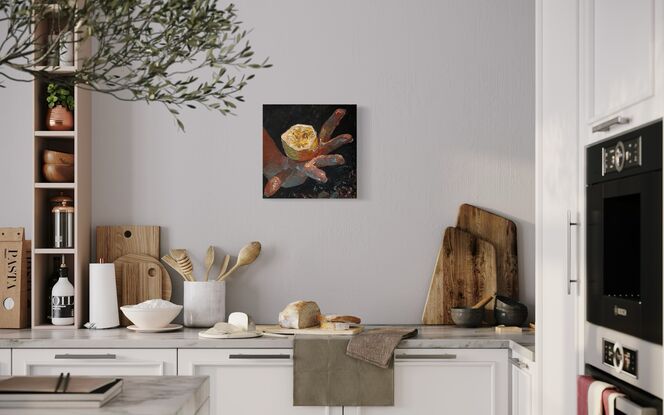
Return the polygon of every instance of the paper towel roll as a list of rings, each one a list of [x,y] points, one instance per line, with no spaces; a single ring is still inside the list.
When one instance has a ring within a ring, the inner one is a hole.
[[[113,263],[92,263],[89,269],[89,293],[90,315],[90,321],[96,329],[112,328],[119,326],[119,316],[117,300],[115,268]]]

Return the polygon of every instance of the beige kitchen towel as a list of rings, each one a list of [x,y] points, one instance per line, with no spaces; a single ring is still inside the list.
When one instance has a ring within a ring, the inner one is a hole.
[[[384,369],[350,357],[345,354],[349,340],[348,336],[317,336],[296,335],[294,340],[293,391],[293,406],[390,406],[394,404],[394,373],[392,365]]]
[[[417,329],[411,328],[396,327],[394,328],[386,327],[366,331],[353,337],[349,343],[346,352],[347,355],[379,367],[384,368],[391,364],[394,351],[402,339],[417,335]]]

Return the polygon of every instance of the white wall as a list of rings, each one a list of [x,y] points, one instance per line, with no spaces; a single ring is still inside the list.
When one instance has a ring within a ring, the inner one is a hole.
[[[259,56],[269,55],[275,67],[261,72],[248,87],[237,117],[224,118],[201,110],[185,114],[186,133],[179,133],[167,111],[159,105],[125,104],[101,95],[93,98],[93,224],[157,224],[162,226],[162,251],[183,246],[194,254],[199,271],[207,244],[219,246],[218,255],[237,252],[247,241],[260,240],[264,249],[258,261],[231,279],[227,299],[227,311],[247,311],[263,322],[273,321],[284,304],[297,299],[317,300],[324,312],[357,314],[370,323],[419,323],[443,229],[455,223],[458,206],[466,202],[489,208],[516,221],[519,234],[520,289],[524,300],[534,312],[534,146],[535,57],[534,52],[534,3],[527,0],[427,1],[410,2],[393,0],[292,1],[238,0],[241,19],[254,29],[251,40]],[[265,103],[356,103],[358,107],[358,200],[263,200],[261,176],[261,106]],[[13,99],[1,101],[3,154],[0,175],[11,192],[3,192],[1,224],[30,226],[30,201],[30,88],[12,85],[0,93]],[[174,275],[176,302],[181,300],[181,283]]]

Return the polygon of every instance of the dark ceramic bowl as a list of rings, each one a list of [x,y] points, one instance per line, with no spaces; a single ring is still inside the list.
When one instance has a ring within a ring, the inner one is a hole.
[[[458,307],[450,309],[451,317],[455,324],[460,327],[471,328],[477,327],[481,325],[483,319],[485,314],[485,310],[483,307],[475,309],[468,307]]]
[[[528,310],[525,305],[513,299],[504,296],[498,295],[495,302],[494,315],[496,324],[500,325],[521,327],[525,322],[528,316]]]

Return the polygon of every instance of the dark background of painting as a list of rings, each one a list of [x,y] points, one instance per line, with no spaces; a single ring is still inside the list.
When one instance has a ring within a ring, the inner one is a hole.
[[[339,166],[333,166],[321,168],[326,172],[328,179],[327,183],[320,183],[311,179],[306,180],[302,185],[289,188],[282,188],[270,198],[356,198],[357,190],[357,158],[357,109],[356,105],[263,105],[263,126],[268,132],[280,151],[284,154],[280,136],[294,124],[307,124],[312,125],[318,134],[323,124],[333,113],[336,109],[341,108],[346,109],[346,114],[334,131],[332,137],[342,134],[352,134],[354,141],[341,147],[330,154],[338,154],[343,156],[346,164]],[[268,180],[263,176],[261,195]]]

